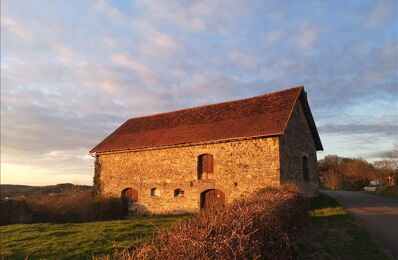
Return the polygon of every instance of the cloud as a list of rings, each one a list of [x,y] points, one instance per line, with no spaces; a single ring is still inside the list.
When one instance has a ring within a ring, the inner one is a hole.
[[[77,57],[75,51],[71,48],[66,46],[60,45],[54,45],[53,48],[57,54],[58,58],[58,60],[62,63],[68,63],[75,62],[77,61]]]
[[[125,17],[125,15],[116,8],[111,5],[107,0],[96,0],[94,7],[96,9],[101,12],[103,12],[105,13],[112,18],[120,20],[120,19]]]
[[[178,43],[173,37],[160,31],[151,23],[146,20],[137,19],[132,22],[133,28],[139,33],[141,37],[141,41],[140,48],[142,53],[146,55],[151,56],[151,58],[167,58],[171,57],[179,52],[183,51],[183,46]]]
[[[19,184],[24,185],[28,184],[41,186],[42,185],[51,185],[61,183],[72,183],[81,185],[85,184],[88,185],[92,185],[92,177],[91,175],[76,173],[67,172],[67,173],[55,173],[51,170],[45,169],[42,166],[38,167],[31,165],[25,165],[9,163],[1,163],[1,172],[6,174],[1,174],[1,184]]]
[[[392,148],[391,150],[387,150],[372,152],[365,155],[366,157],[371,158],[377,158],[394,159],[398,159],[398,153],[393,151],[392,152]]]
[[[263,37],[265,42],[268,44],[273,44],[277,42],[281,39],[284,34],[283,30],[279,29],[277,30],[271,31],[264,33]]]
[[[1,17],[1,24],[3,28],[3,26],[11,32],[18,36],[21,39],[28,42],[31,42],[33,39],[32,35],[16,22],[16,21],[9,17],[2,14]]]
[[[235,25],[239,18],[243,18],[249,11],[249,5],[247,5],[243,2],[234,0],[228,1],[218,1],[207,0],[203,1],[185,2],[175,1],[164,2],[162,1],[138,1],[138,6],[144,10],[145,10],[150,20],[159,23],[169,22],[178,28],[187,31],[194,31],[215,30],[219,32],[224,32]]]
[[[244,52],[240,51],[233,51],[233,52],[229,54],[229,58],[230,58],[232,62],[243,65],[243,67],[247,68],[248,69],[256,69],[258,63],[256,58]]]
[[[103,36],[105,37],[102,37],[102,42],[106,45],[110,47],[118,46],[117,45],[118,42],[117,39],[107,36]]]
[[[128,69],[137,74],[144,83],[151,86],[156,85],[157,82],[155,73],[147,66],[143,64],[138,62],[132,58],[129,57],[123,54],[117,53],[115,53],[110,56],[111,61],[118,65],[122,66]]]
[[[315,28],[315,27],[308,25],[302,25],[298,30],[296,37],[296,42],[298,45],[299,46],[303,48],[313,48],[318,35],[318,29]]]
[[[354,123],[346,124],[339,124],[333,123],[335,124],[328,124],[319,126],[319,132],[326,134],[334,134],[359,135],[363,134],[370,135],[377,134],[375,135],[393,137],[398,137],[398,124],[391,124],[387,123],[373,124]]]
[[[370,28],[375,28],[382,25],[392,14],[396,15],[396,11],[398,7],[396,1],[394,0],[381,0],[376,3],[372,8],[369,13],[364,22],[365,27]],[[395,21],[396,23],[396,18]]]

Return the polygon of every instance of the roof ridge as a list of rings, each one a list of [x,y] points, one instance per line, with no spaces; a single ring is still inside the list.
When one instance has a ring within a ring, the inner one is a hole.
[[[290,91],[296,89],[302,89],[305,87],[302,85],[297,85],[297,86],[273,92],[267,93],[262,94],[250,97],[238,99],[227,101],[222,102],[196,106],[192,107],[183,108],[171,111],[163,112],[152,114],[142,116],[134,117],[129,118],[127,121],[129,121],[133,119],[138,119],[145,118],[162,115],[174,113],[176,112],[187,111],[200,108],[207,107],[211,107],[213,106],[225,104],[239,102],[246,100],[272,95],[283,92]]]
[[[199,143],[217,140],[225,140],[256,136],[268,136],[283,133],[298,97],[304,90],[303,86],[294,87],[250,97],[217,103],[193,107],[172,111],[132,118],[126,121],[90,151],[92,153],[100,153],[113,150],[140,149],[146,147],[157,147],[167,145],[173,146],[181,144],[192,143]]]

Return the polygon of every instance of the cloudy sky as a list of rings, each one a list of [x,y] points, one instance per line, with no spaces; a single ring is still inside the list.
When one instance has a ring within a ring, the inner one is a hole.
[[[397,71],[398,67],[397,0],[375,1],[360,0],[354,1],[277,1],[267,0],[251,1],[219,0],[191,1],[51,1],[37,0],[33,1],[3,0],[1,4],[1,183],[18,183],[38,185],[68,182],[91,184],[93,173],[93,160],[88,154],[89,150],[128,118],[187,107],[247,97],[298,85],[305,86],[325,150],[317,155],[321,158],[327,154],[355,157],[360,156],[373,161],[398,141],[398,114]]]

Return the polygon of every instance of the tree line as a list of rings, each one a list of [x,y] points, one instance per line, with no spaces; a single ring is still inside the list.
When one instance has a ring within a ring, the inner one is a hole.
[[[328,155],[324,157],[324,159],[318,161],[318,168],[320,175],[320,182],[324,184],[328,189],[360,190],[365,186],[369,185],[370,181],[378,181],[382,185],[390,185],[397,184],[398,172],[398,163],[397,159],[398,147],[396,144],[393,150],[385,154],[382,160],[371,163],[362,158],[346,158],[335,155]]]

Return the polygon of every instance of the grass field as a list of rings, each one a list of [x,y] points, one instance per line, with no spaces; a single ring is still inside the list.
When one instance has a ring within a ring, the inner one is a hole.
[[[0,242],[1,256],[7,259],[23,259],[27,256],[31,259],[90,259],[94,256],[103,256],[112,255],[115,248],[130,246],[134,243],[140,243],[159,229],[165,228],[184,216],[163,215],[159,216],[140,217],[129,220],[106,221],[77,224],[23,224],[4,226],[0,227]],[[390,259],[370,237],[367,232],[358,226],[354,219],[347,214],[335,200],[325,195],[320,196],[310,200],[310,220],[298,240],[299,259]]]
[[[176,220],[183,217],[181,216],[162,215],[160,216],[142,217],[126,220],[95,222],[76,224],[21,224],[5,226],[0,227],[0,242],[1,256],[7,259],[23,259],[27,256],[31,259],[89,259],[93,256],[106,255],[111,255],[114,247],[121,247],[130,245],[133,243],[139,243],[144,239],[160,229],[170,226]]]
[[[310,222],[309,227],[305,229],[300,239],[299,248],[299,259],[367,259],[371,260],[376,259],[390,259],[370,237],[366,231],[357,225],[356,221],[350,216],[346,212],[337,201],[325,195],[321,194],[319,197],[311,199],[310,204]]]

